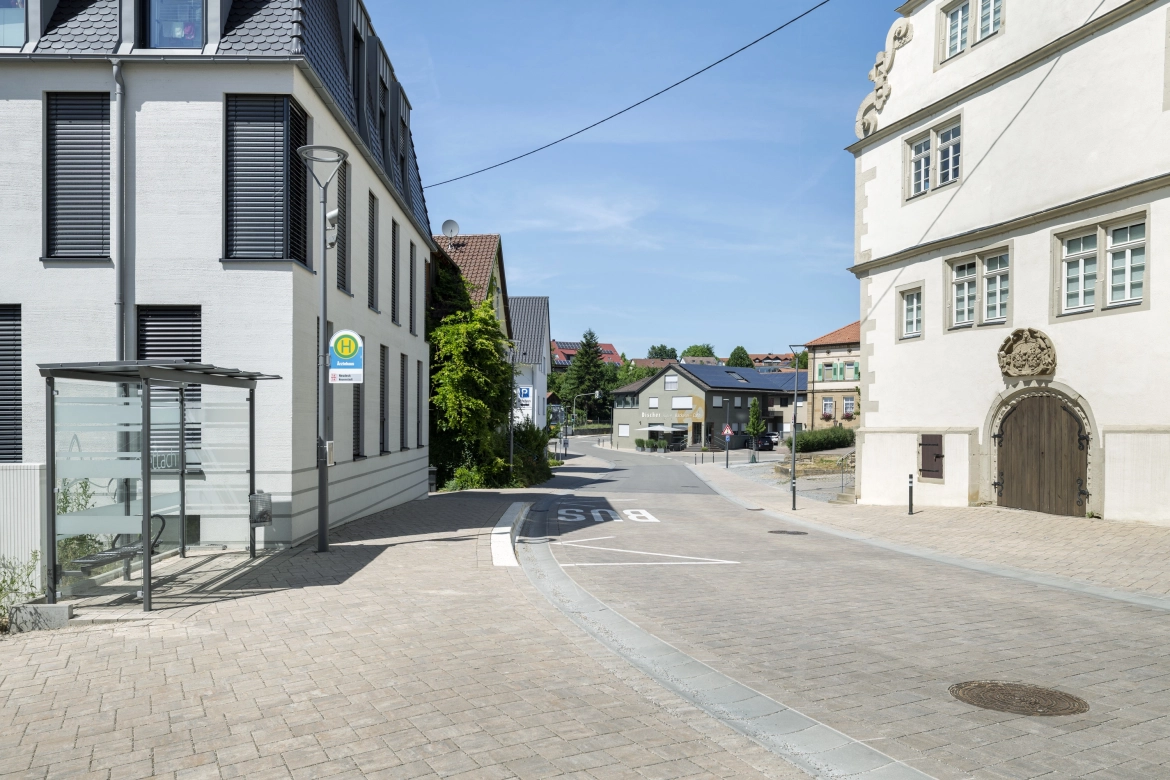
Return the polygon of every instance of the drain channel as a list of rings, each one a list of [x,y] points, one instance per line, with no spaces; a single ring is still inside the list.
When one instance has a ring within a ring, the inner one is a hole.
[[[807,532],[800,531],[782,530],[773,530],[768,532],[771,534],[790,535],[807,535]]]

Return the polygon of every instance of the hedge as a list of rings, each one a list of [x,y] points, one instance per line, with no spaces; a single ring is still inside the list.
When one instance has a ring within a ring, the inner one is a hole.
[[[855,433],[853,428],[834,427],[797,433],[797,452],[812,452],[853,446],[855,442]],[[791,436],[785,440],[785,448],[791,448]]]

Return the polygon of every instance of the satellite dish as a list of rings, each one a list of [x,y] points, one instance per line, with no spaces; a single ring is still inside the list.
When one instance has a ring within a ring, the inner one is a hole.
[[[442,231],[445,236],[449,238],[453,238],[459,235],[459,225],[455,220],[449,219],[442,224]]]

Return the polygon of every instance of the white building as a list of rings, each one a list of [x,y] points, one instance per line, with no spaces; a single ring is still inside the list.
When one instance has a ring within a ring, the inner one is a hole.
[[[515,350],[517,400],[518,404],[515,414],[516,421],[523,419],[532,420],[538,428],[544,428],[548,424],[547,409],[548,375],[551,370],[551,339],[549,309],[549,298],[545,296],[514,296],[509,299],[509,305]]]
[[[939,505],[997,504],[1071,515],[1170,522],[1170,415],[1162,393],[1170,345],[1156,335],[1170,329],[1170,306],[1158,295],[1160,246],[1170,245],[1170,52],[1167,0],[1066,0],[1040,3],[1023,0],[911,0],[903,4],[870,76],[877,86],[857,113],[855,273],[861,282],[862,398],[858,494],[861,504],[905,503],[908,473],[916,476],[916,502]]]
[[[337,250],[327,260],[330,327],[355,330],[365,338],[366,384],[336,386],[329,399],[336,465],[331,467],[331,520],[336,525],[427,494],[427,345],[424,338],[426,262],[434,250],[410,132],[410,106],[360,0],[37,0],[0,18],[0,307],[0,461],[42,464],[45,457],[45,386],[36,364],[180,356],[284,377],[258,388],[257,486],[275,495],[275,524],[260,534],[267,546],[295,543],[316,531],[316,339],[320,227],[317,192],[295,150],[304,143],[333,145],[349,152],[348,162],[331,188],[328,207],[339,211]],[[238,544],[248,537],[247,521],[202,517],[201,541]]]

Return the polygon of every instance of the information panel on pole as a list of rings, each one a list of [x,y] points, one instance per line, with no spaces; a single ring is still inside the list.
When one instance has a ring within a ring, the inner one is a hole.
[[[335,333],[329,341],[329,380],[330,384],[347,383],[363,384],[364,352],[362,339],[357,333],[349,330],[342,330]]]

